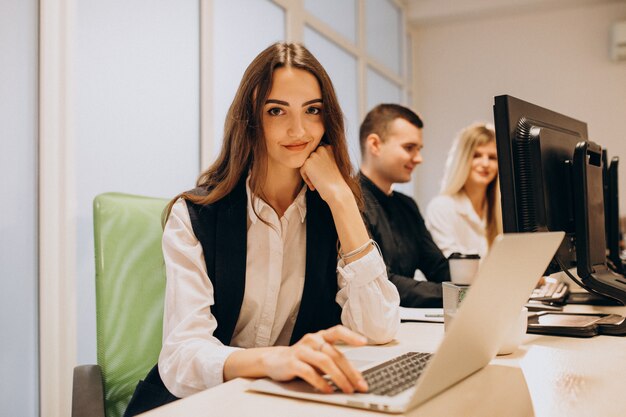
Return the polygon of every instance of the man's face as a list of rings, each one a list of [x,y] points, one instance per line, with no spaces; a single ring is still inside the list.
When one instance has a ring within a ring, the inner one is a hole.
[[[375,149],[376,156],[373,160],[377,174],[391,184],[396,183],[404,183],[410,181],[411,175],[415,167],[422,162],[421,150],[423,146],[422,130],[402,118],[396,118],[388,127],[385,137],[379,142],[376,151]]]

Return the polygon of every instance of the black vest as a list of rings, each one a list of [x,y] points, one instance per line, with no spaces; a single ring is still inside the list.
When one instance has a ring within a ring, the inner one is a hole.
[[[232,192],[221,200],[209,205],[199,205],[186,201],[194,233],[202,245],[209,278],[213,284],[215,303],[210,309],[218,324],[214,334],[223,344],[229,345],[239,315],[245,288],[247,233],[247,197],[244,177]],[[300,308],[290,342],[292,345],[306,334],[328,328],[340,323],[341,309],[334,299],[338,290],[336,271],[337,249],[337,235],[330,209],[317,192],[307,191],[306,240],[306,265],[305,280]],[[140,381],[123,416],[130,417],[178,399],[167,390],[155,365],[144,381]],[[197,188],[191,192],[198,195],[206,195],[208,190]]]
[[[230,194],[214,203],[206,205],[200,205],[187,201],[187,205],[194,233],[202,246],[208,274],[213,286],[215,304],[210,308],[218,323],[214,334],[223,344],[229,345],[239,316],[245,288],[247,243],[247,196],[244,176]],[[335,299],[338,289],[336,270],[337,256],[337,234],[329,207],[321,198],[318,193],[307,190],[306,195],[307,212],[306,217],[306,266],[305,279],[299,312],[289,344],[293,344],[306,334],[328,328],[340,323],[341,310]],[[207,189],[194,189],[192,193],[207,195]]]

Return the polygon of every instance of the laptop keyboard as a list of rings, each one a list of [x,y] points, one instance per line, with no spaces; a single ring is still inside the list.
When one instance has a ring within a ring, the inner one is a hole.
[[[421,374],[432,355],[429,353],[409,352],[408,353],[398,356],[367,370],[363,371],[362,374],[368,385],[368,393],[389,396],[394,396],[413,386]],[[335,391],[340,391],[332,382],[331,383]]]

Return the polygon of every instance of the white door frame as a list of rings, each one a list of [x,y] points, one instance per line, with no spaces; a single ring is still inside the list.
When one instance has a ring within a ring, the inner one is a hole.
[[[76,309],[75,288],[76,250],[74,151],[72,113],[72,74],[73,29],[75,6],[74,0],[40,0],[39,45],[39,307],[40,415],[48,417],[68,417],[71,413],[72,374],[76,361]]]

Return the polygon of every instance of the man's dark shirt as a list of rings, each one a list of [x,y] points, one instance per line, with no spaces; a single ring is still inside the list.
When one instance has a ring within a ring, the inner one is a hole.
[[[409,307],[442,307],[442,281],[449,281],[450,277],[448,261],[434,242],[413,199],[401,193],[395,192],[388,196],[361,172],[360,181],[365,202],[365,219],[371,235],[380,247],[386,264],[390,281],[395,284],[399,292],[402,306]],[[429,281],[417,281],[413,278],[416,269],[420,269]]]

